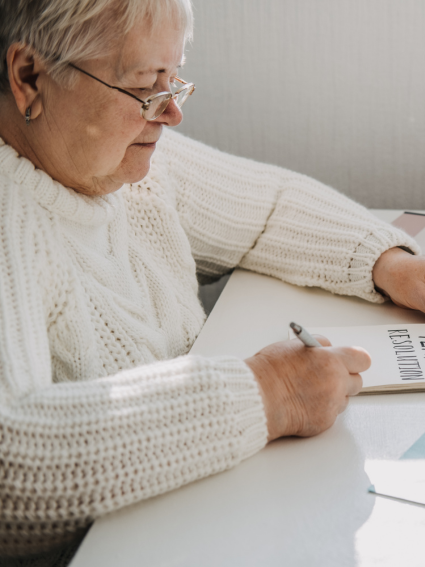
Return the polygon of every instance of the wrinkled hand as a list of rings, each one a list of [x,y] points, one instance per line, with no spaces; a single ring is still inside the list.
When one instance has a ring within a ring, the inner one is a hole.
[[[401,307],[419,310],[425,312],[425,256],[415,256],[399,248],[392,248],[383,253],[377,261],[373,269],[372,277],[376,287],[381,290],[397,305]]]
[[[254,373],[260,387],[266,412],[268,431],[268,441],[284,436],[293,435],[305,437],[315,435],[329,428],[334,422],[338,414],[346,408],[349,396],[357,395],[362,386],[362,379],[359,373],[370,367],[370,355],[361,347],[331,347],[329,341],[322,337],[316,337],[326,348],[312,347],[305,347],[298,339],[272,344],[245,361]]]

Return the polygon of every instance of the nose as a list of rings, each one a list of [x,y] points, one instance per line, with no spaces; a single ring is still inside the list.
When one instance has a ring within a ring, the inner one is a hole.
[[[181,110],[173,99],[170,100],[165,110],[155,121],[171,127],[178,126],[176,125],[180,124],[183,118],[183,115]]]

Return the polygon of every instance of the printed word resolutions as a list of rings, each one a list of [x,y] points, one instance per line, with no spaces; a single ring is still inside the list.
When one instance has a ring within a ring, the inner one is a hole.
[[[394,329],[392,330],[388,330],[389,337],[392,343],[397,362],[401,380],[423,380],[424,378],[423,370],[421,368],[415,349],[414,344],[407,329]],[[423,351],[425,349],[425,337],[419,337],[420,339],[424,339],[424,342],[420,342]]]

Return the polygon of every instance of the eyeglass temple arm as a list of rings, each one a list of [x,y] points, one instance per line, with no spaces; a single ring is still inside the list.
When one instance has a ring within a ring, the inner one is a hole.
[[[107,87],[111,89],[116,90],[131,97],[141,103],[143,108],[145,109],[149,108],[149,104],[126,90],[120,88],[115,86],[110,85],[97,77],[73,64],[74,63],[69,63],[68,65],[93,79]],[[186,86],[191,86],[193,90],[190,94],[195,90],[195,84],[189,83],[178,77],[174,79],[177,80],[184,85],[181,90]],[[179,90],[174,96],[180,92]]]
[[[146,102],[140,99],[131,93],[125,90],[115,86],[110,85],[98,78],[86,71],[78,67],[72,63],[69,63],[69,66],[79,71],[97,81],[107,87],[111,89],[116,90],[122,93],[126,94],[141,103],[142,103],[143,107],[147,106],[146,105]]]

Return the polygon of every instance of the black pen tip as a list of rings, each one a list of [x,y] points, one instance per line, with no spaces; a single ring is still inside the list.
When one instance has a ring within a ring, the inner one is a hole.
[[[291,322],[290,325],[290,326],[296,334],[297,334],[301,333],[302,329],[300,325],[296,324],[295,322]]]

